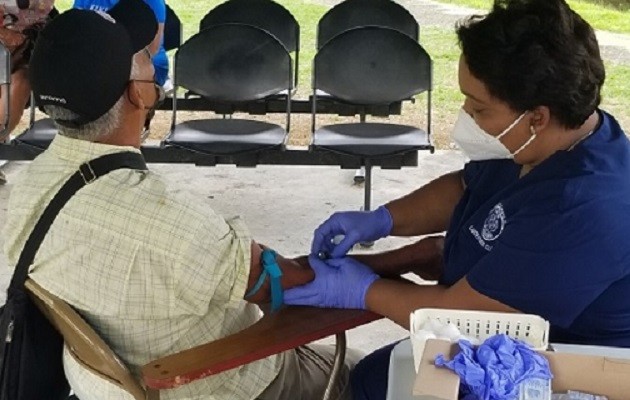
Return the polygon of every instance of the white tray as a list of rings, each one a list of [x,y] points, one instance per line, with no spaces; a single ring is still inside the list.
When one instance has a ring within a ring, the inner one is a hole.
[[[386,400],[413,400],[420,399],[420,396],[412,396],[412,390],[416,375],[414,367],[414,361],[412,351],[411,343],[409,339],[405,339],[396,345],[393,350],[390,357],[390,363],[388,373],[388,383]]]
[[[444,324],[450,323],[456,326],[463,335],[484,341],[488,338],[497,334],[506,334],[510,337],[524,341],[537,350],[546,350],[548,343],[549,322],[536,315],[512,313],[484,312],[478,311],[443,309],[424,308],[417,310],[410,314],[410,334],[416,371],[420,362],[424,348],[425,342],[417,337],[414,333],[432,319]]]

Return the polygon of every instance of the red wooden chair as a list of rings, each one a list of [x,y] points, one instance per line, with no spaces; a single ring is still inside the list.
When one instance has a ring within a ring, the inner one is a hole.
[[[244,330],[224,338],[149,362],[141,368],[142,381],[138,380],[108,345],[69,304],[48,292],[29,278],[25,285],[35,303],[62,335],[70,353],[80,365],[130,393],[137,400],[159,400],[159,390],[173,388],[294,348],[334,334],[337,338],[335,360],[331,370],[328,385],[323,398],[328,399],[339,375],[340,369],[344,359],[346,346],[345,331],[383,317],[370,312],[357,310],[324,309],[288,306],[273,314],[268,313],[255,324]]]

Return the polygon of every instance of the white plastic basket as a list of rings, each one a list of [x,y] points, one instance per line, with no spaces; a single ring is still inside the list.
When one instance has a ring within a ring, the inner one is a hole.
[[[510,337],[520,340],[530,345],[537,350],[545,350],[548,345],[549,322],[537,315],[457,310],[424,308],[414,311],[410,316],[410,333],[415,367],[417,372],[426,342],[416,338],[415,332],[419,330],[430,320],[436,320],[443,324],[453,323],[463,335],[483,341],[489,337],[499,334],[506,334]]]

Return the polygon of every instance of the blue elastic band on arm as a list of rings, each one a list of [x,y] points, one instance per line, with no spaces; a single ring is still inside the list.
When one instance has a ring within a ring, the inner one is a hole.
[[[276,252],[270,249],[266,249],[262,251],[261,262],[263,270],[260,275],[258,280],[255,285],[244,297],[249,297],[256,293],[261,287],[268,276],[270,277],[271,295],[271,311],[274,312],[280,309],[283,303],[283,291],[281,285],[280,279],[282,275],[282,272],[276,260]]]

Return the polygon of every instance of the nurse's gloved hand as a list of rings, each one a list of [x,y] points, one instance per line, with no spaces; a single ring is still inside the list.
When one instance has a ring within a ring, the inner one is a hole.
[[[292,305],[300,305],[330,308],[365,309],[365,298],[369,287],[380,277],[368,267],[352,258],[348,257],[335,259],[324,260],[312,255],[309,259],[311,267],[315,273],[315,279],[307,284],[289,289],[284,291],[284,303]]]
[[[393,219],[388,209],[384,206],[381,206],[373,211],[357,211],[341,212],[335,213],[319,226],[315,231],[311,249],[311,255],[324,255],[328,258],[337,258],[344,257],[347,253],[356,243],[375,241],[390,235],[393,225]],[[343,239],[337,244],[334,238],[343,236]]]

